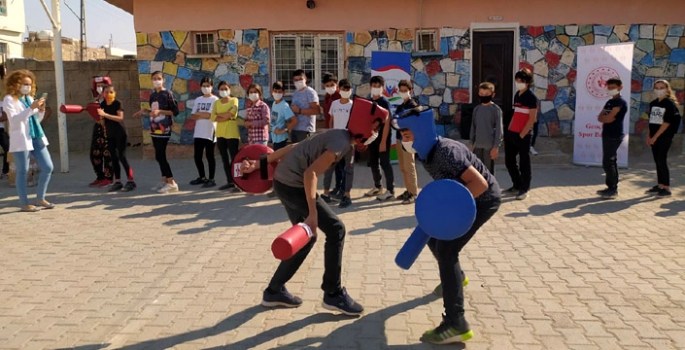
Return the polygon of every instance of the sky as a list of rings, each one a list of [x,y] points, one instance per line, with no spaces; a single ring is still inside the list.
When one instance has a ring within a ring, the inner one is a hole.
[[[86,8],[86,24],[87,42],[89,47],[97,47],[109,44],[111,34],[115,47],[136,52],[136,40],[133,22],[133,16],[103,0],[85,0]],[[62,36],[71,38],[80,39],[80,21],[65,4],[66,2],[76,14],[80,15],[80,0],[62,0],[61,7]],[[51,30],[52,25],[39,0],[25,0],[25,8],[26,24],[30,31]],[[51,0],[45,0],[47,5],[51,10]]]

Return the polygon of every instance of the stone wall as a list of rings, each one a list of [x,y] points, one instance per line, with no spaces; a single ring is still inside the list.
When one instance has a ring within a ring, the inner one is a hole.
[[[664,25],[643,24],[610,26],[592,25],[579,26],[575,25],[532,27],[520,27],[519,66],[531,68],[535,75],[535,92],[541,101],[540,132],[543,136],[572,136],[575,102],[576,50],[578,46],[605,43],[635,42],[633,78],[630,83],[631,95],[631,132],[643,132],[646,124],[643,114],[651,98],[652,83],[660,77],[670,80],[681,102],[685,97],[685,34],[682,25]],[[167,88],[173,91],[180,103],[181,112],[175,121],[172,143],[192,144],[193,121],[187,120],[190,107],[184,103],[200,95],[199,80],[205,76],[212,76],[215,80],[225,80],[232,85],[232,94],[240,99],[241,110],[244,104],[245,88],[254,81],[265,87],[265,96],[269,96],[270,79],[268,67],[270,58],[268,30],[218,30],[220,58],[191,58],[192,41],[186,31],[137,34],[141,101],[147,101],[151,85],[150,72],[157,70],[165,72]],[[471,42],[469,28],[440,28],[440,54],[412,58],[411,73],[414,83],[414,93],[422,104],[433,106],[444,121],[457,120],[459,105],[470,101]],[[399,51],[410,52],[414,49],[414,29],[401,28],[346,33],[346,47],[347,75],[359,96],[366,96],[369,92],[371,53],[375,51]],[[447,136],[457,137],[458,131],[454,125],[445,129]],[[144,120],[144,128],[149,127],[149,120]]]
[[[192,40],[188,32],[177,31],[146,34],[137,33],[139,82],[141,87],[140,96],[143,107],[149,108],[148,102],[152,87],[151,82],[151,73],[155,71],[164,71],[166,88],[173,92],[179,103],[179,115],[174,120],[171,143],[192,144],[195,121],[188,118],[192,109],[192,100],[201,95],[200,81],[204,76],[212,77],[217,83],[220,79],[231,84],[231,95],[238,98],[240,102],[240,110],[244,108],[246,90],[253,82],[262,86],[265,97],[270,95],[268,34],[266,30],[218,30],[220,58],[194,58],[190,56],[193,51]],[[150,119],[146,115],[143,119],[143,130],[149,130]],[[144,132],[143,136],[146,144],[151,142],[149,132]]]
[[[117,91],[117,98],[121,101],[125,111],[125,122],[128,134],[128,141],[131,145],[142,144],[141,120],[129,117],[140,108],[137,63],[133,60],[112,60],[110,61],[64,62],[65,84],[65,100],[67,104],[80,104],[85,105],[93,100],[90,88],[93,76],[104,75],[111,77]],[[52,112],[44,127],[53,151],[58,149],[59,142],[57,116],[57,104],[55,86],[54,63],[47,61],[39,62],[32,60],[25,60],[13,59],[8,61],[8,72],[18,69],[28,69],[36,75],[37,94],[48,93],[48,106]],[[67,127],[69,150],[78,152],[89,151],[94,121],[85,113],[67,115]]]
[[[31,58],[41,61],[52,61],[54,50],[52,41],[32,41],[30,42],[23,42],[23,57],[30,59]],[[80,46],[79,41],[76,41],[66,38],[62,40],[62,59],[65,61],[80,61]],[[97,60],[106,58],[106,50],[103,48],[93,48],[89,47],[87,50],[87,60]]]
[[[632,80],[624,83],[631,93],[630,133],[643,133],[648,123],[648,118],[644,114],[650,101],[654,99],[652,92],[654,80],[668,79],[676,92],[681,105],[685,99],[685,34],[683,25],[664,25],[642,24],[640,25],[619,25],[613,26],[587,25],[579,26],[575,25],[534,27],[522,27],[520,39],[520,66],[530,68],[535,74],[535,93],[541,101],[540,126],[540,135],[572,135],[575,104],[576,52],[578,46],[613,43],[635,42],[632,76]]]

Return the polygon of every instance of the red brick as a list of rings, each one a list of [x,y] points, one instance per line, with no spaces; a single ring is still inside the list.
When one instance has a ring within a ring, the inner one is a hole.
[[[459,103],[469,103],[470,93],[468,89],[459,89],[453,91],[453,98],[454,102]]]
[[[527,31],[528,31],[528,34],[535,38],[543,34],[544,32],[544,31],[543,27],[537,26],[535,27],[529,27]]]
[[[449,51],[449,57],[453,60],[463,60],[464,56],[464,51],[462,50],[451,50],[453,51]]]
[[[253,82],[253,78],[252,75],[240,75],[239,79],[240,83],[241,86],[247,91],[249,87]]]
[[[545,55],[546,62],[547,62],[550,68],[555,68],[559,65],[561,57],[553,52],[552,51],[548,51]]]
[[[570,83],[576,82],[575,81],[577,76],[577,72],[575,69],[571,69],[567,75],[568,76],[566,76]]]
[[[192,92],[197,92],[201,91],[201,86],[198,81],[192,80],[190,80],[189,83],[189,91]]]
[[[533,65],[527,62],[520,62],[519,65],[519,70],[521,70],[525,68],[529,69],[532,73],[534,70],[534,69]]]
[[[555,85],[550,85],[552,84],[548,85],[547,91],[546,100],[554,100],[558,91],[558,87]]]
[[[142,89],[144,90],[140,90],[140,97],[141,101],[149,101],[150,96],[151,94],[151,90],[147,89]]]
[[[426,74],[429,76],[433,76],[438,73],[439,73],[441,69],[439,61],[435,60],[434,60],[430,62],[425,66]]]

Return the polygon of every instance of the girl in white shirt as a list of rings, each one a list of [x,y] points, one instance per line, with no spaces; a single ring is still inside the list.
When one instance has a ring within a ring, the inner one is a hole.
[[[55,205],[45,200],[48,185],[53,169],[53,164],[47,147],[48,143],[40,123],[45,114],[45,100],[42,98],[35,100],[30,96],[35,95],[35,75],[26,69],[11,72],[6,81],[6,95],[3,101],[3,109],[7,116],[9,123],[10,147],[9,151],[13,154],[17,170],[16,186],[21,206],[21,211],[34,212],[44,209],[53,209]],[[36,197],[36,205],[30,205],[27,196],[27,179],[29,167],[29,154],[34,156],[41,169]]]

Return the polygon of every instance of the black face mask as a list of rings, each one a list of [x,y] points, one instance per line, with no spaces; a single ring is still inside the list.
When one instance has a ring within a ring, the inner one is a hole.
[[[489,103],[492,101],[492,95],[488,95],[490,96],[479,96],[479,98],[480,102],[484,104]]]

